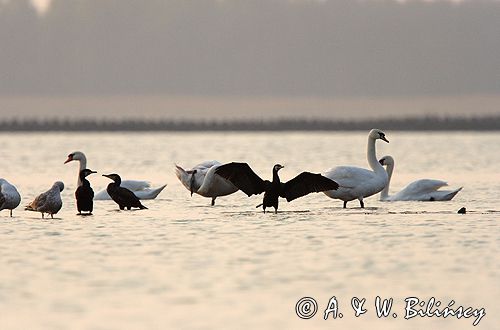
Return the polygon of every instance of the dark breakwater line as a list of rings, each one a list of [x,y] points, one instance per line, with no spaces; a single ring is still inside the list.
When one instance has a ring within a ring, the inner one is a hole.
[[[375,127],[387,130],[410,131],[496,131],[500,130],[500,115],[498,116],[471,118],[430,117],[395,119],[341,120],[299,119],[249,120],[141,120],[135,119],[118,121],[106,120],[85,120],[55,119],[39,120],[27,119],[21,120],[17,119],[0,121],[0,131],[5,132],[110,132],[117,131],[144,132],[165,131],[169,132],[211,131],[215,132],[222,131],[262,131],[266,132],[275,131],[365,131]]]

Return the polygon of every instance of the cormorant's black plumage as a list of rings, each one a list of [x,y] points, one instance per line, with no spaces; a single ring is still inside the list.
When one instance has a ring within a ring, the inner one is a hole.
[[[121,177],[117,174],[111,174],[107,175],[102,175],[109,178],[114,181],[107,186],[107,191],[110,196],[119,206],[120,210],[124,210],[126,207],[129,211],[133,207],[141,209],[147,209],[147,207],[143,206],[137,196],[133,192],[126,188],[120,186],[121,182]]]
[[[89,181],[85,178],[89,175],[96,172],[89,169],[83,169],[79,174],[80,180],[82,184],[78,187],[75,193],[77,208],[80,215],[83,212],[89,212],[89,214],[92,214],[93,208],[93,202],[94,192],[90,185]]]
[[[267,207],[273,207],[277,213],[278,205],[278,197],[284,197],[288,202],[313,192],[319,192],[338,189],[338,184],[334,181],[319,174],[315,174],[308,172],[303,172],[291,180],[285,183],[281,183],[277,172],[284,167],[278,164],[273,167],[273,181],[263,180],[253,171],[247,163],[233,163],[222,165],[216,169],[215,173],[230,181],[237,187],[249,196],[265,192],[262,205],[264,212]]]

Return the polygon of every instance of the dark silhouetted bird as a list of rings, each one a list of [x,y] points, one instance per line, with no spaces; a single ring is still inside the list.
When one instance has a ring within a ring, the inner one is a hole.
[[[138,198],[133,192],[126,188],[120,186],[121,182],[121,177],[117,174],[110,174],[106,175],[102,175],[114,181],[114,182],[109,184],[106,189],[111,198],[119,205],[120,210],[124,210],[126,207],[129,211],[133,207],[141,209],[147,209],[147,207],[143,206]]]
[[[273,207],[277,214],[279,197],[285,198],[288,202],[313,192],[320,192],[338,189],[338,184],[334,181],[319,174],[315,174],[308,172],[303,172],[286,183],[281,183],[278,175],[278,171],[285,167],[278,164],[273,167],[273,178],[272,182],[260,178],[250,167],[247,163],[236,163],[235,162],[222,165],[216,169],[215,173],[230,181],[237,187],[249,196],[264,192],[263,203],[256,207],[262,206],[265,214],[266,207]]]
[[[88,214],[92,214],[93,208],[93,204],[94,192],[90,185],[89,181],[85,178],[89,175],[98,172],[88,169],[82,169],[79,174],[79,182],[80,184],[75,192],[76,202],[78,213],[80,215],[84,212],[88,212]]]

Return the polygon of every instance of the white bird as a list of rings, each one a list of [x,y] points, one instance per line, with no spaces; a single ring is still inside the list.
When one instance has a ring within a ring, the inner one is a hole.
[[[130,190],[140,199],[144,200],[149,199],[155,199],[158,195],[166,186],[166,184],[157,188],[152,189],[150,183],[146,181],[132,180],[124,180],[121,182],[121,186]],[[78,186],[81,186],[81,181],[79,175],[80,171],[86,168],[87,164],[87,160],[85,154],[79,151],[76,151],[70,154],[69,153],[67,160],[63,163],[65,164],[72,161],[79,161],[80,165],[78,173]],[[94,200],[112,200],[105,188],[94,195]]]
[[[62,181],[58,181],[53,184],[52,188],[45,192],[37,196],[25,209],[31,211],[41,212],[43,219],[44,217],[44,213],[49,213],[52,219],[54,214],[55,214],[62,208],[62,204],[61,193],[64,189],[64,185]]]
[[[9,209],[10,211],[10,217],[12,217],[12,210],[18,207],[20,203],[21,199],[20,195],[17,190],[15,186],[11,184],[6,180],[0,177],[0,210]]]
[[[423,179],[412,182],[399,192],[391,196],[388,193],[391,179],[395,164],[393,157],[389,156],[384,156],[379,161],[381,165],[386,166],[386,170],[388,175],[388,182],[386,186],[382,191],[380,195],[380,200],[383,201],[450,201],[463,187],[453,190],[437,190],[448,185],[445,181],[429,179]]]
[[[339,166],[326,171],[323,175],[338,183],[339,187],[338,190],[332,190],[324,192],[329,198],[339,199],[344,201],[343,207],[346,208],[347,202],[357,199],[359,200],[361,208],[364,208],[363,198],[373,195],[384,189],[388,181],[388,176],[384,168],[377,160],[375,146],[375,140],[380,139],[388,143],[389,141],[385,138],[385,133],[377,129],[372,129],[368,135],[367,154],[368,162],[372,170],[351,166]]]
[[[175,167],[176,175],[183,185],[191,192],[191,196],[195,193],[204,197],[208,197],[212,198],[211,206],[215,205],[215,201],[217,197],[231,194],[239,190],[237,187],[229,181],[215,174],[215,170],[222,164],[216,161],[206,161],[197,165],[191,169],[186,170],[176,164]]]

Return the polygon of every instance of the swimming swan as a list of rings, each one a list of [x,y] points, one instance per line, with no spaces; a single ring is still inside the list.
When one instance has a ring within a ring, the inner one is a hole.
[[[146,200],[147,199],[155,199],[158,195],[166,186],[166,185],[161,186],[157,188],[152,189],[150,183],[146,181],[130,180],[125,180],[121,182],[121,186],[130,190],[140,199]],[[79,175],[80,172],[86,168],[87,164],[86,155],[82,152],[76,151],[70,154],[69,153],[67,160],[63,163],[65,164],[72,161],[79,161],[80,165],[78,175],[78,187],[82,184]],[[94,200],[111,200],[111,198],[105,189],[94,195]]]
[[[191,192],[191,197],[194,192],[204,197],[212,198],[211,206],[215,205],[215,201],[217,197],[231,194],[239,190],[238,188],[228,180],[225,179],[220,176],[215,174],[215,170],[222,164],[217,161],[206,161],[195,166],[191,169],[186,170],[175,164],[175,169],[176,175],[183,185]]]
[[[463,187],[453,190],[437,190],[448,185],[445,181],[429,179],[423,179],[412,182],[399,192],[391,196],[388,194],[391,179],[395,164],[394,159],[390,156],[385,156],[379,160],[380,164],[387,166],[386,170],[388,175],[388,182],[386,186],[382,191],[380,195],[380,200],[383,201],[450,201]]]
[[[344,201],[343,207],[346,208],[347,202],[357,199],[359,200],[361,208],[364,208],[363,198],[373,195],[383,190],[388,182],[388,177],[387,173],[383,167],[378,161],[376,156],[375,141],[379,139],[389,143],[385,136],[385,133],[377,129],[372,129],[369,133],[367,147],[367,156],[368,162],[372,170],[351,166],[339,166],[326,171],[323,175],[338,183],[339,187],[338,190],[331,190],[323,192],[330,198],[339,199]]]

